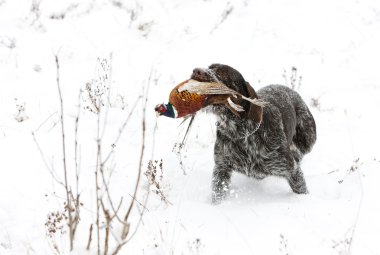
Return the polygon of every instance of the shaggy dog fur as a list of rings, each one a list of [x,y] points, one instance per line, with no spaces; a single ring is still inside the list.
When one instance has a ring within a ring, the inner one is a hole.
[[[212,190],[212,201],[217,204],[224,198],[229,188],[232,172],[236,171],[257,179],[262,179],[269,175],[285,177],[294,193],[305,195],[308,191],[300,164],[302,157],[311,150],[316,140],[316,127],[314,119],[307,106],[298,93],[287,87],[279,85],[273,85],[267,86],[255,92],[238,71],[229,66],[220,64],[213,64],[206,69],[196,68],[190,78],[203,82],[217,81],[222,83],[247,97],[262,99],[267,103],[263,108],[244,101],[239,102],[246,110],[236,117],[225,105],[210,105],[211,111],[218,117],[217,133],[214,151],[215,166],[213,171]]]

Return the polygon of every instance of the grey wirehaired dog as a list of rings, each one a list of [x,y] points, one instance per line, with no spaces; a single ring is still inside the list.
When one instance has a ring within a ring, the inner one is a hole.
[[[267,176],[272,175],[286,178],[293,192],[305,195],[308,191],[300,164],[302,157],[311,150],[316,140],[316,127],[314,119],[306,104],[297,92],[287,87],[279,85],[273,85],[267,86],[255,92],[254,90],[238,71],[229,66],[220,64],[213,64],[206,69],[195,68],[190,78],[203,82],[220,82],[247,97],[260,99],[267,103],[263,108],[245,101],[238,102],[243,106],[245,111],[236,116],[225,105],[215,105],[209,106],[218,119],[216,139],[214,150],[214,156],[215,166],[213,171],[212,188],[212,203],[218,203],[225,197],[230,185],[232,172],[236,171],[257,179],[262,179]]]

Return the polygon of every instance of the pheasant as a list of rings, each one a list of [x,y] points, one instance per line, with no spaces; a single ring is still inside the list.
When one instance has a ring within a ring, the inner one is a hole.
[[[239,112],[244,112],[244,108],[239,103],[244,100],[256,105],[263,106],[265,103],[257,99],[248,98],[224,85],[225,84],[214,82],[201,82],[191,79],[189,79],[177,85],[171,92],[169,96],[169,104],[160,104],[155,107],[155,109],[157,116],[161,115],[173,118],[182,118],[195,113],[206,106],[216,104],[223,104],[233,113],[240,117]]]

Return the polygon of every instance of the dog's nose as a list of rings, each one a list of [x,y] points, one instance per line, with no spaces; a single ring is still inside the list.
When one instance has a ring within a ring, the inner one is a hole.
[[[192,73],[191,78],[199,81],[205,81],[207,78],[207,73],[206,69],[199,68],[195,68]]]
[[[205,70],[200,68],[195,68],[193,71],[193,75],[198,76],[206,75],[205,74]]]

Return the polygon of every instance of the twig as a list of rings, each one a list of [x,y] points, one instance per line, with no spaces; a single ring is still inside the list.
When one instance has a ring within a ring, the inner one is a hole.
[[[211,35],[215,30],[217,30],[222,23],[224,23],[228,16],[232,13],[233,9],[233,7],[230,3],[229,1],[227,4],[227,5],[224,10],[219,21],[215,25],[210,32]]]
[[[108,118],[108,114],[111,103],[110,102],[110,95],[112,80],[112,64],[113,56],[112,52],[110,53],[109,62],[110,62],[108,66],[109,68],[109,72],[108,74],[105,82],[107,82],[106,87],[107,93],[106,97],[107,103],[105,104],[106,106],[104,117],[103,129],[102,132],[101,137],[104,137],[104,135],[107,125],[106,125]]]
[[[359,220],[362,208],[362,206],[364,198],[364,192],[363,183],[360,171],[358,168],[358,172],[360,187],[361,191],[359,203],[357,211],[355,217],[355,221],[352,227],[351,240],[351,242],[349,242],[348,250],[348,254],[351,254],[351,250],[354,239],[355,234]],[[350,141],[352,148],[353,155],[358,159],[354,161],[354,163],[356,163],[360,160],[359,159],[360,158],[356,157],[356,153],[354,148],[353,141],[351,133],[350,125],[349,124],[350,122],[348,118],[347,112],[345,109],[345,114],[347,121],[347,126],[348,132],[350,136]]]
[[[80,152],[78,152],[78,133],[79,123],[81,108],[81,100],[82,90],[79,91],[78,100],[78,108],[77,115],[75,120],[74,141],[74,150],[75,172],[76,190],[75,199],[73,196],[74,206],[75,204],[76,213],[74,221],[73,232],[73,238],[75,238],[76,229],[79,222],[80,208],[79,184],[80,160]]]
[[[112,219],[110,215],[108,210],[106,209],[102,200],[100,200],[103,211],[104,216],[106,221],[105,235],[104,244],[104,255],[107,255],[108,253],[109,237],[110,229],[110,225],[112,221]]]
[[[133,195],[134,198],[136,197],[139,184],[141,176],[142,168],[142,164],[145,148],[145,141],[146,121],[146,114],[147,96],[145,96],[145,99],[143,107],[142,122],[142,143],[140,152],[139,165],[138,174]],[[130,205],[124,218],[124,221],[127,221],[128,219],[134,204],[134,199],[132,199]],[[152,71],[151,73],[148,80],[147,92],[149,90],[149,86],[152,74]],[[124,240],[126,236],[125,231],[125,229],[123,229],[122,240]]]
[[[146,210],[148,211],[150,210],[146,207],[146,203],[143,204],[140,202],[134,197],[130,194],[128,194],[131,198],[135,200],[138,204]]]
[[[90,251],[88,250],[90,250],[90,246],[92,241],[92,234],[93,228],[93,224],[91,224],[90,227],[89,232],[89,236],[86,248],[86,250]]]
[[[79,173],[80,165],[78,151],[78,133],[79,123],[81,108],[81,96],[83,91],[81,90],[80,90],[78,98],[78,108],[77,115],[75,121],[75,144],[74,153],[75,151],[75,159],[76,179],[76,195],[78,199],[79,193]]]
[[[148,189],[145,201],[144,200],[144,204],[141,204],[141,203],[137,201],[139,204],[143,209],[142,211],[137,207],[139,211],[140,217],[139,216],[139,221],[137,222],[136,227],[132,233],[131,233],[129,237],[126,241],[127,242],[129,242],[134,236],[136,234],[139,227],[142,222],[143,214],[144,216],[145,211],[150,211],[146,208],[150,193],[149,187]]]
[[[121,206],[123,199],[122,197],[121,200],[119,204],[118,208],[115,208],[113,204],[113,203],[109,190],[109,186],[106,181],[105,178],[103,168],[100,168],[101,175],[102,177],[103,183],[107,196],[109,202],[113,211],[114,215],[114,217],[116,217],[119,222],[123,224],[128,224],[122,220],[118,215],[118,212]]]
[[[45,166],[48,170],[52,177],[56,182],[64,187],[65,187],[64,183],[60,180],[59,180],[54,171],[52,167],[50,167],[40,146],[37,140],[34,132],[32,132],[32,136],[35,143],[43,161],[45,165]]]
[[[115,140],[112,144],[112,148],[103,161],[102,164],[105,165],[105,164],[109,159],[114,152],[116,146],[125,128],[129,122],[130,119],[132,115],[133,114],[136,107],[141,98],[141,96],[139,96],[136,100],[131,109],[130,108],[130,112],[120,128],[117,136]]]
[[[294,90],[296,89],[297,72],[297,68],[293,67],[292,67],[291,71],[292,71],[290,79],[291,88]]]
[[[64,119],[63,114],[64,116],[63,101],[62,94],[60,84],[60,78],[59,74],[60,69],[59,60],[57,55],[55,55],[56,70],[57,72],[56,81],[59,94],[60,104],[60,109],[61,117],[60,115],[61,123],[62,145],[63,160],[64,180],[65,187],[66,191],[66,195],[68,210],[68,214],[69,224],[68,222],[69,229],[70,247],[70,251],[74,250],[73,249],[73,221],[71,213],[71,201],[69,191],[69,187],[67,173],[66,153],[65,134],[64,123]]]
[[[96,197],[96,217],[97,237],[97,254],[100,255],[100,210],[99,212],[100,206],[100,200],[99,191],[100,189],[98,180],[98,176],[99,170],[101,166],[101,152],[100,123],[100,115],[98,112],[97,119],[97,157],[96,164],[95,177]]]
[[[57,114],[57,110],[56,112],[54,112],[47,117],[35,130],[36,133],[53,115]]]
[[[138,175],[136,180],[134,192],[132,198],[136,198],[139,185],[141,177],[142,167],[142,163],[144,155],[145,149],[145,144],[146,122],[146,115],[147,97],[149,90],[151,79],[153,73],[153,69],[152,69],[149,76],[145,93],[145,98],[143,106],[142,123],[142,140],[141,145],[139,162]],[[112,255],[116,255],[121,249],[121,248],[130,240],[125,238],[129,235],[128,234],[130,229],[130,224],[128,223],[123,226],[121,233],[121,240],[123,240],[123,242],[119,243],[112,254]],[[132,199],[130,203],[129,207],[124,217],[124,222],[128,222],[129,217],[131,212],[134,205],[135,199]]]

